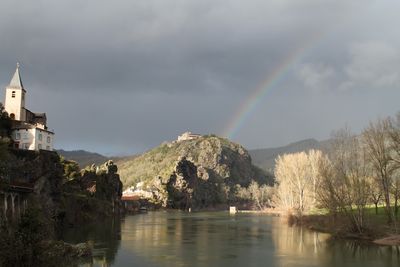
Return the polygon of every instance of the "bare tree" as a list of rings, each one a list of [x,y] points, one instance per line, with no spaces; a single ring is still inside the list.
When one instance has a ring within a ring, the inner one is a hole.
[[[310,174],[312,179],[312,183],[313,189],[312,187],[313,198],[312,202],[313,206],[316,206],[317,202],[317,191],[320,184],[321,176],[320,178],[319,168],[324,156],[322,152],[318,150],[310,150],[308,154],[310,169]]]
[[[394,213],[397,219],[399,210],[398,203],[400,196],[400,111],[395,118],[389,118],[388,129],[388,140],[390,149],[390,153],[392,162],[392,168],[393,172],[392,179],[392,183],[390,189],[392,195],[394,199]]]
[[[392,176],[392,183],[390,188],[390,192],[392,195],[394,199],[394,214],[396,218],[398,217],[399,207],[398,203],[400,198],[400,175],[399,171],[395,171],[397,172]]]
[[[385,208],[389,223],[393,222],[394,216],[391,206],[390,189],[392,183],[392,179],[391,177],[394,170],[393,159],[391,155],[391,151],[393,148],[392,142],[388,142],[392,126],[390,118],[382,120],[381,119],[374,123],[370,123],[369,127],[364,130],[362,134],[367,154],[367,158],[371,165],[375,176],[381,187],[383,196],[385,203]]]
[[[380,186],[381,185],[377,183],[377,179],[371,176],[367,176],[367,180],[369,184],[370,192],[370,200],[375,206],[375,214],[378,214],[378,205],[382,197],[382,191]]]
[[[316,192],[319,181],[318,167],[318,162],[322,156],[322,152],[313,150],[308,153],[303,152],[291,154],[287,154],[278,157],[276,161],[275,176],[278,183],[277,193],[280,206],[288,210],[294,209],[298,212],[300,216],[308,209],[316,205]]]
[[[334,134],[332,146],[330,154],[330,160],[320,165],[321,185],[318,194],[321,204],[334,213],[339,212],[343,213],[349,218],[354,230],[360,233],[365,229],[365,207],[368,201],[369,195],[369,185],[367,181],[367,173],[365,167],[365,155],[357,137],[351,134],[348,128],[339,131]]]
[[[259,186],[259,185],[256,181],[252,181],[249,186],[248,189],[251,199],[257,207],[261,210],[269,206],[271,206],[271,202],[272,194],[273,190],[272,187],[265,185]]]

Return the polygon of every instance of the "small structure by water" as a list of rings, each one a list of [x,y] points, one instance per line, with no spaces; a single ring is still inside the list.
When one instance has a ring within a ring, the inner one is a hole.
[[[231,213],[229,214],[236,214],[238,212],[236,206],[230,206],[229,212]]]

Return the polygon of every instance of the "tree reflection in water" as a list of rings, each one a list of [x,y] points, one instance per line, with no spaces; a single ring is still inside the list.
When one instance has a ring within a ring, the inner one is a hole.
[[[73,229],[67,229],[64,233],[65,241],[76,243],[91,240],[95,246],[94,260],[88,266],[130,266],[153,267],[197,266],[240,267],[264,266],[307,267],[319,266],[324,267],[383,267],[400,266],[400,256],[399,247],[383,247],[342,240],[332,240],[328,234],[309,231],[300,227],[290,227],[278,217],[268,215],[250,214],[239,214],[230,216],[228,212],[201,212],[197,213],[175,212],[159,212],[130,216],[121,219],[109,220]]]
[[[289,227],[280,219],[273,221],[272,236],[276,247],[276,251],[279,261],[282,266],[315,266],[368,267],[366,266],[381,267],[400,266],[400,247],[396,246],[378,246],[370,243],[351,240],[340,240],[331,238],[330,235],[307,230],[300,227]]]
[[[121,237],[121,217],[115,217],[113,218],[108,218],[90,223],[71,228],[64,228],[62,235],[62,239],[66,242],[74,244],[86,242],[89,242],[93,244],[93,260],[83,260],[90,266],[109,266],[114,262],[116,253],[119,250]]]

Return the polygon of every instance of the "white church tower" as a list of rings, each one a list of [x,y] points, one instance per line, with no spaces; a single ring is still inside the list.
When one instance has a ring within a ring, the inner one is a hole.
[[[25,103],[25,96],[26,92],[23,86],[20,75],[19,69],[19,65],[17,62],[17,67],[9,85],[6,87],[5,108],[12,120],[24,121],[26,120]]]
[[[21,79],[19,68],[19,64],[17,62],[17,68],[8,86],[6,86],[6,93],[4,105],[4,109],[9,115],[12,120],[12,133],[13,147],[18,149],[35,150],[53,150],[53,146],[54,132],[48,130],[46,114],[44,113],[36,113],[32,112],[25,107],[26,92]]]

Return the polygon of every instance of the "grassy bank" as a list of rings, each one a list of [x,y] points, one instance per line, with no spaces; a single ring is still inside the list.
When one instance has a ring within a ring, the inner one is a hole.
[[[315,210],[303,216],[287,215],[287,220],[289,225],[296,225],[305,227],[311,230],[328,233],[332,235],[333,238],[341,238],[359,240],[373,242],[380,245],[400,245],[399,227],[400,223],[399,217],[397,217],[395,222],[388,223],[383,205],[376,210],[373,206],[365,208],[365,218],[363,231],[361,233],[355,230],[349,222],[349,218],[340,213],[334,214],[329,214],[323,210]]]

